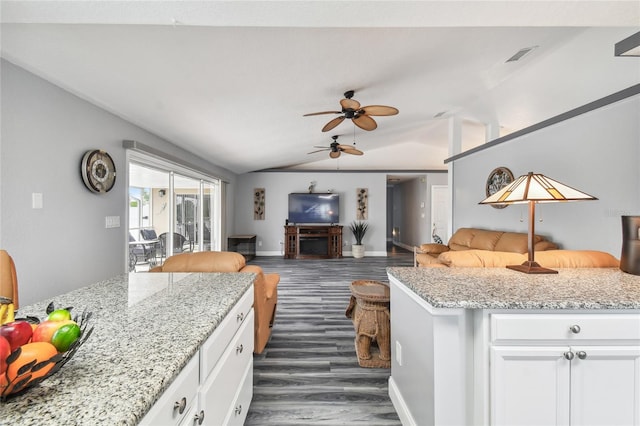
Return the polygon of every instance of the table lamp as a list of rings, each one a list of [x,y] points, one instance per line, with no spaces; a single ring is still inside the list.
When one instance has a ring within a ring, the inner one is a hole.
[[[516,204],[529,203],[528,252],[528,260],[520,265],[507,265],[507,268],[530,274],[554,274],[558,271],[542,267],[534,261],[535,203],[543,203],[588,200],[597,200],[597,198],[582,192],[542,175],[531,172],[520,177],[479,203],[480,204]]]

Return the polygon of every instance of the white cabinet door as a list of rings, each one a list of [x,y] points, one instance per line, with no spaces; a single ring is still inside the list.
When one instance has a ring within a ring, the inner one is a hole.
[[[570,377],[570,361],[563,356],[568,350],[567,346],[551,347],[504,346],[506,347],[492,347],[490,353],[491,361],[491,424],[508,426],[527,425],[535,426],[550,425],[569,425]]]
[[[627,425],[640,426],[640,346],[617,347],[607,346],[589,346],[579,347],[575,346],[570,349],[576,354],[571,363],[571,425]]]

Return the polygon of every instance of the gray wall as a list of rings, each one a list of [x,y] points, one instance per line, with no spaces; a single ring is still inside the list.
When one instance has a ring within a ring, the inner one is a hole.
[[[430,241],[431,235],[431,185],[447,185],[447,173],[427,173],[395,185],[390,189],[393,205],[389,207],[392,215],[392,227],[399,229],[399,235],[396,239],[399,245],[409,249],[413,247]]]
[[[321,193],[329,190],[340,195],[340,224],[344,226],[343,240],[346,245],[343,249],[343,255],[350,255],[353,236],[346,227],[356,218],[356,188],[369,188],[369,230],[363,241],[367,255],[374,256],[386,255],[386,173],[355,173],[337,172],[325,173],[303,172],[260,172],[240,175],[237,180],[235,204],[235,234],[256,234],[258,243],[257,251],[259,255],[279,255],[283,253],[284,226],[288,211],[288,194],[294,192],[308,192],[308,188],[312,180],[316,182],[315,192]],[[253,188],[265,188],[266,207],[264,220],[253,220]]]
[[[619,258],[621,247],[621,215],[640,215],[640,95],[604,107],[456,160],[453,165],[454,185],[453,194],[454,204],[453,229],[469,226],[527,232],[527,211],[525,205],[513,205],[500,210],[477,203],[485,198],[485,181],[490,171],[499,166],[508,167],[516,177],[530,172],[541,173],[560,182],[597,197],[598,201],[589,201],[538,205],[537,219],[542,217],[542,222],[536,221],[536,233],[546,235],[566,249],[590,249],[606,251]]]
[[[122,147],[123,139],[133,139],[223,176],[233,184],[235,176],[122,119],[67,92],[2,59],[1,65],[2,121],[0,155],[0,247],[8,251],[16,263],[21,303],[26,305],[104,279],[126,272],[127,222],[126,152]],[[80,162],[85,151],[98,148],[108,151],[115,161],[117,172],[116,186],[103,196],[92,193],[85,188],[80,175]],[[44,209],[31,209],[31,193],[43,193]],[[120,216],[121,228],[105,229],[105,216]]]

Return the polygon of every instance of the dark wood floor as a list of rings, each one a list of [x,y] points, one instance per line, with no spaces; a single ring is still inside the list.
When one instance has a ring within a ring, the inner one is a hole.
[[[349,286],[353,280],[363,279],[387,282],[386,266],[413,266],[412,252],[397,248],[391,248],[388,257],[366,257],[362,259],[349,258],[326,260],[286,260],[281,257],[257,257],[249,263],[262,266],[265,272],[277,272],[282,275],[278,290],[278,302],[276,319],[271,338],[264,352],[254,356],[254,394],[245,425],[340,425],[356,423],[370,425],[399,425],[400,421],[388,397],[388,380],[391,369],[372,369],[359,367],[354,346],[355,333],[352,322],[344,315],[350,296]]]

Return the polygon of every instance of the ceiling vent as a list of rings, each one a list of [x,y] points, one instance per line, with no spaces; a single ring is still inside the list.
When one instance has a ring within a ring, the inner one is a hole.
[[[533,47],[529,47],[521,49],[517,52],[511,57],[505,61],[505,63],[517,61],[521,59],[526,55],[533,50],[539,46],[531,46]]]
[[[443,116],[443,115],[447,113],[447,111],[442,111],[440,112],[439,112],[432,117],[435,118],[439,118]]]

